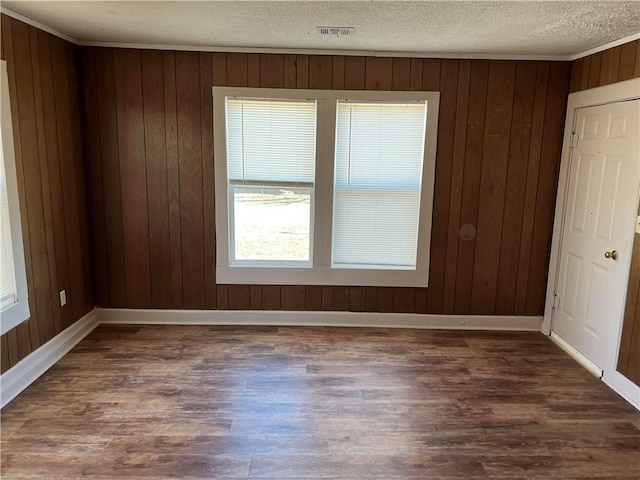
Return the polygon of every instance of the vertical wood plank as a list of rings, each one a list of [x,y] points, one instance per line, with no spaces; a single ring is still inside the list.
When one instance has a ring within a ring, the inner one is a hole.
[[[75,46],[65,41],[69,85],[69,97],[71,113],[71,132],[73,147],[73,157],[72,161],[75,173],[76,203],[76,208],[79,230],[82,275],[84,280],[83,285],[84,295],[77,297],[81,307],[77,312],[78,319],[94,308],[95,304],[93,290],[92,272],[89,231],[88,208],[88,195],[86,185],[87,179],[84,159],[81,121],[79,74],[77,63],[77,50]]]
[[[321,55],[314,55],[309,57],[309,88],[314,89],[331,89],[332,85],[332,76],[333,62],[331,56]]]
[[[84,128],[86,157],[88,164],[88,173],[91,210],[91,244],[95,299],[97,306],[108,307],[110,304],[105,219],[104,215],[105,209],[102,174],[102,160],[99,145],[100,128],[98,111],[99,107],[97,98],[95,60],[94,49],[84,47],[80,49],[83,81]],[[45,91],[50,72],[47,67],[47,76],[43,65],[43,92]],[[43,33],[39,37],[41,46],[46,44],[47,37]],[[52,98],[44,104],[52,102]],[[54,193],[52,188],[52,198]]]
[[[281,310],[281,286],[269,285],[267,286],[262,286],[261,308],[265,310]]]
[[[640,77],[640,40],[636,40],[636,56],[634,70],[634,78]]]
[[[120,160],[118,150],[118,136],[116,110],[115,76],[113,62],[113,49],[95,49],[96,66],[97,92],[99,106],[100,142],[102,165],[102,177],[104,198],[109,200],[105,202],[105,221],[108,269],[110,307],[126,307],[126,284],[124,250],[124,239],[122,219],[122,204],[120,172]]]
[[[337,287],[333,287],[332,298],[332,310],[337,311],[349,311],[349,287],[335,286]]]
[[[260,64],[261,58],[260,54],[248,54],[248,87],[260,87]]]
[[[58,142],[58,121],[56,113],[55,96],[53,76],[53,62],[51,49],[50,36],[42,32],[38,32],[38,40],[40,56],[40,71],[43,102],[43,112],[46,159],[49,187],[49,197],[53,227],[52,231],[54,248],[48,254],[54,257],[56,262],[56,290],[69,287],[68,255],[64,214],[62,177],[61,177]],[[52,300],[53,307],[56,311],[54,315],[53,333],[56,334],[63,330],[63,325],[70,325],[73,320],[73,313],[70,305],[60,308],[57,293]],[[27,242],[24,238],[25,244],[25,255]],[[34,299],[30,299],[30,304]]]
[[[63,188],[63,199],[70,278],[70,284],[67,290],[67,300],[73,313],[73,319],[79,318],[87,312],[84,303],[86,296],[85,288],[91,288],[90,279],[84,279],[85,272],[83,262],[82,239],[83,235],[81,223],[83,220],[78,207],[78,202],[84,202],[83,194],[83,188],[77,184],[77,166],[74,158],[77,146],[74,141],[74,132],[70,90],[77,79],[68,77],[66,42],[57,38],[52,38],[53,64],[57,67],[54,72],[54,86],[55,92],[60,169]],[[69,325],[63,324],[63,328]]]
[[[469,97],[473,100],[470,104],[468,113],[462,194],[462,205],[460,215],[460,226],[469,225],[475,229],[478,215],[480,182],[484,136],[489,64],[487,60],[472,60],[471,65],[471,73]],[[471,310],[471,295],[476,237],[467,239],[460,239],[458,247],[458,257],[456,269],[455,314],[468,314]]]
[[[248,56],[244,53],[228,53],[226,60],[227,69],[226,76],[228,86],[243,87],[248,86]]]
[[[38,146],[39,141],[37,125],[33,70],[31,55],[29,27],[22,22],[12,21],[13,53],[15,57],[16,103],[18,114],[19,129],[14,133],[14,143],[20,142],[20,148],[16,150],[16,162],[18,189],[23,189],[25,198],[20,198],[21,214],[24,235],[24,223],[29,224],[25,237],[30,237],[24,246],[27,277],[31,279],[35,301],[30,312],[31,316],[28,323],[19,325],[17,329],[19,355],[21,359],[39,345],[39,323],[53,322],[51,314],[52,306],[50,288],[50,277],[45,230],[44,205],[40,160]]]
[[[366,76],[365,57],[346,56],[345,59],[345,89],[351,89],[360,90],[365,88],[365,74]]]
[[[251,296],[250,303],[250,308],[253,310],[257,310],[261,309],[261,297],[262,295],[261,286],[257,285],[251,285],[250,292]]]
[[[504,213],[502,223],[502,235],[500,244],[499,265],[495,313],[502,315],[514,315],[520,245],[527,178],[528,159],[535,94],[537,68],[534,62],[519,62],[517,66],[510,136],[510,142],[506,189],[504,199]]]
[[[44,104],[40,63],[41,61],[36,28],[29,28],[31,67],[33,74],[33,78],[38,157],[40,169],[44,227],[39,236],[46,240],[46,250],[42,253],[47,262],[48,277],[42,278],[43,288],[46,284],[50,293],[50,299],[46,301],[45,312],[40,305],[36,322],[32,319],[31,341],[39,345],[44,343],[55,335],[54,325],[61,325],[61,318],[59,304],[55,250],[53,215],[51,208],[51,191],[49,179],[44,121]]]
[[[634,330],[640,330],[640,312],[638,302],[640,298],[640,234],[636,233],[634,239],[629,278],[626,295],[622,331],[619,350],[619,356],[616,370],[628,376],[629,363],[632,348],[640,348],[640,342],[633,346],[634,334]]]
[[[297,64],[296,55],[288,54],[284,56],[284,79],[283,84],[284,88],[296,89],[296,85],[297,75]]]
[[[443,300],[443,313],[453,315],[454,311],[457,261],[464,174],[464,162],[467,126],[467,117],[469,105],[469,92],[471,69],[471,60],[461,60],[459,70],[454,139],[452,166],[452,175],[450,191],[449,216],[449,222],[448,227]]]
[[[416,292],[415,313],[428,313],[428,288],[416,288]]]
[[[444,280],[446,264],[449,215],[449,209],[453,154],[455,139],[457,89],[459,70],[459,60],[444,60],[441,65],[440,94],[440,110],[438,122],[437,158],[435,168],[435,177],[433,201],[433,209],[429,271],[428,305],[430,313],[442,313],[443,309],[444,287]]]
[[[262,54],[260,61],[260,86],[263,88],[282,88],[284,79],[284,59],[282,54]]]
[[[376,295],[376,311],[384,313],[388,313],[393,312],[393,302],[394,288],[388,287],[376,287],[377,294]]]
[[[251,286],[247,285],[228,285],[228,308],[231,310],[246,310],[250,309],[251,301]]]
[[[336,90],[343,90],[345,83],[345,57],[336,55],[332,57],[333,64],[332,65],[332,88]]]
[[[145,156],[145,134],[143,112],[143,95],[140,51],[125,49],[116,49],[114,53],[114,63],[119,152],[121,161],[122,202],[125,207],[123,211],[123,231],[125,238],[125,273],[127,281],[127,306],[131,308],[147,308],[151,306],[151,276],[149,242],[149,215],[147,185],[147,176]]]
[[[292,285],[281,286],[281,299],[282,303],[281,306],[282,310],[299,311],[305,311],[305,287],[300,285],[290,286]]]
[[[636,60],[638,40],[621,45],[620,54],[619,67],[617,77],[617,81],[624,81],[633,78]]]
[[[599,52],[590,56],[590,67],[588,81],[588,88],[593,88],[599,86],[599,82],[601,69],[602,59],[602,52]]]
[[[144,145],[146,160],[146,169],[148,208],[149,248],[151,291],[151,307],[156,308],[172,308],[171,276],[171,255],[169,219],[169,204],[167,184],[167,173],[164,83],[164,68],[162,51],[144,50],[141,54],[142,95],[144,130]]]
[[[182,240],[180,210],[180,170],[178,154],[177,107],[175,52],[163,52],[163,68],[164,102],[165,140],[167,171],[167,188],[171,275],[170,279],[172,308],[183,308],[182,265]]]
[[[378,312],[377,301],[377,287],[366,287],[365,300],[365,310],[368,312]]]
[[[205,308],[205,280],[204,257],[203,191],[202,180],[203,176],[201,134],[201,108],[200,59],[198,53],[186,52],[176,52],[176,59],[177,123],[181,218],[182,276],[183,286],[183,308],[200,309]]]
[[[202,173],[203,204],[204,252],[205,298],[206,309],[215,309],[217,301],[216,274],[215,208],[214,142],[212,85],[226,85],[227,81],[227,55],[222,53],[207,53],[201,52],[200,57],[201,113]]]
[[[571,74],[570,85],[570,93],[580,91],[581,87],[583,73],[585,60],[584,57],[579,59],[572,62]]]
[[[440,89],[441,67],[442,60],[438,59],[423,59],[422,75],[422,90],[429,91],[437,91]]]
[[[297,55],[296,66],[297,64],[296,73],[296,87],[304,89],[309,88],[309,67],[308,63],[309,59],[308,55]]]
[[[416,58],[411,58],[410,75],[410,90],[415,91],[422,89],[422,81],[423,63],[422,59]]]
[[[18,344],[16,328],[14,328],[5,335],[7,339],[8,347],[9,366],[11,367],[15,365],[20,359],[18,351]]]
[[[393,288],[393,313],[414,313],[416,305],[416,296],[415,298],[416,288]]]
[[[213,53],[209,53],[201,52],[200,57],[202,65],[201,64],[201,69],[206,66],[206,72],[201,72],[201,75],[205,74],[206,76],[207,85],[203,84],[203,102],[204,100],[204,90],[206,90],[209,97],[212,97],[212,86],[227,86],[227,62],[228,54],[219,52]]]
[[[583,65],[582,76],[579,90],[585,90],[589,88],[589,83],[591,64],[591,56],[587,56],[589,57],[584,57],[583,61]]]
[[[530,144],[528,155],[527,180],[525,191],[525,200],[522,218],[522,227],[518,267],[515,303],[515,315],[524,315],[531,257],[531,249],[535,217],[535,208],[538,190],[538,182],[544,127],[549,69],[549,62],[537,62],[536,85]]]
[[[10,368],[8,339],[6,334],[0,337],[0,373],[3,374]]]
[[[365,64],[366,71],[365,74],[365,88],[368,90],[390,90],[392,85],[393,71],[393,58],[371,57],[366,57]]]
[[[366,287],[351,287],[349,293],[349,311],[354,312],[362,312],[366,311]]]
[[[402,91],[411,89],[411,58],[399,58],[393,58],[392,69],[392,90]]]
[[[217,303],[217,309],[221,310],[225,310],[229,308],[228,305],[228,295],[229,285],[217,285],[216,299]]]
[[[498,270],[500,258],[504,208],[509,152],[509,142],[515,80],[515,63],[510,61],[490,61],[487,107],[479,200],[480,208],[478,213],[476,250],[475,254],[471,309],[472,313],[489,314],[494,311],[497,291]]]
[[[318,311],[322,310],[322,288],[318,286],[307,286],[305,290],[305,309],[308,311]]]
[[[543,311],[544,297],[550,250],[551,236],[557,187],[557,175],[559,166],[562,144],[564,118],[566,109],[569,75],[569,63],[554,62],[550,64],[543,137],[534,224],[525,315],[541,315]]]
[[[329,286],[321,286],[322,310],[325,311],[332,311],[333,291],[333,287]]]
[[[602,85],[606,85],[612,82],[612,77],[617,76],[617,73],[614,75],[612,71],[612,49],[608,49],[602,52],[602,58],[600,71],[600,75],[598,84],[602,86]],[[573,80],[573,67],[572,72],[570,83],[570,91],[571,91]]]

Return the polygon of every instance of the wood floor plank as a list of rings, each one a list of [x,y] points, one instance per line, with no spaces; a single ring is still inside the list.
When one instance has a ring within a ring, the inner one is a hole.
[[[540,333],[320,327],[228,326],[102,326],[98,327],[44,375],[2,410],[2,479],[150,478],[215,479],[445,479],[638,479],[640,447],[640,413],[580,367]],[[283,305],[304,301],[303,291],[282,291]],[[238,292],[229,290],[229,305],[237,301]],[[390,297],[408,304],[412,300]],[[366,306],[366,295],[357,301]]]

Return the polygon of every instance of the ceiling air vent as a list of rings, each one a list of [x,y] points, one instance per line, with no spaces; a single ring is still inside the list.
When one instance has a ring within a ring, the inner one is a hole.
[[[317,26],[316,28],[318,35],[338,37],[345,36],[350,36],[354,35],[355,29],[354,27],[337,27]]]

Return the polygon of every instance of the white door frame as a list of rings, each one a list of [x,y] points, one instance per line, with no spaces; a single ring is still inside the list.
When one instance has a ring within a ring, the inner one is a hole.
[[[563,233],[570,166],[570,147],[572,134],[578,109],[640,98],[640,77],[626,81],[570,94],[568,100],[557,196],[556,203],[549,269],[543,321],[541,331],[547,335],[551,334],[552,311],[554,306],[554,299],[557,286],[560,249]],[[611,336],[612,340],[611,344],[604,346],[607,350],[606,363],[602,367],[604,371],[603,381],[640,410],[640,388],[634,384],[616,370],[622,327],[621,317],[617,333]],[[637,181],[640,187],[640,177]]]

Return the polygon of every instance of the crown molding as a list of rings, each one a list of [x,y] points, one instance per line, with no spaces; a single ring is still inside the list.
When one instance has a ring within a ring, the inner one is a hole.
[[[76,40],[69,36],[37,21],[16,12],[5,7],[0,6],[0,13],[4,14],[15,19],[32,26],[37,28],[62,39],[74,44],[79,44]]]
[[[574,61],[581,58],[612,48],[640,39],[640,32],[633,34],[614,41],[603,44],[599,46],[574,55],[569,58],[569,60]]]
[[[635,40],[640,39],[640,32],[573,55],[551,55],[476,53],[420,52],[357,50],[294,49],[280,48],[241,47],[190,45],[162,44],[133,43],[125,42],[101,42],[77,40],[68,35],[5,7],[0,6],[0,12],[25,23],[79,46],[161,50],[213,52],[230,53],[254,53],[287,54],[330,55],[419,58],[458,59],[511,60],[554,61],[573,61]]]

